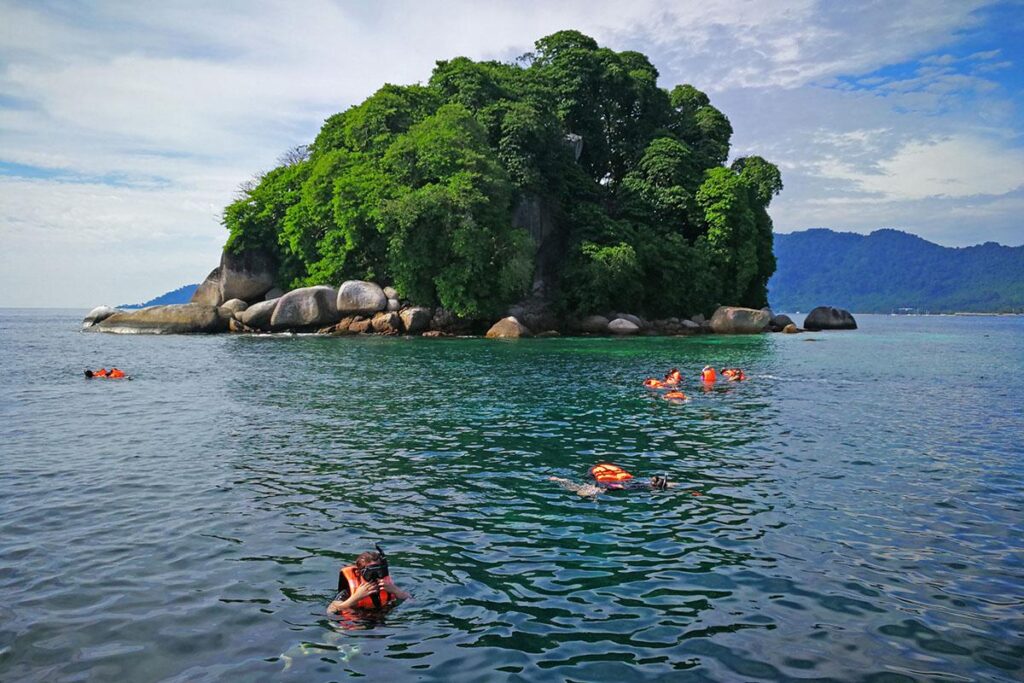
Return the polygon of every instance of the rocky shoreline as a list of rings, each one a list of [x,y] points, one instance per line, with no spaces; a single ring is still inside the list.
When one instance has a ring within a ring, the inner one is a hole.
[[[324,285],[300,288],[284,293],[267,288],[250,301],[237,297],[215,304],[202,301],[211,298],[210,287],[198,289],[192,303],[157,306],[125,311],[105,306],[95,308],[83,319],[83,330],[121,334],[312,333],[334,336],[369,334],[389,336],[412,335],[431,337],[482,335],[491,338],[547,337],[569,335],[632,336],[687,336],[703,334],[757,334],[767,332],[797,333],[806,330],[857,329],[852,315],[841,309],[822,307],[812,310],[801,329],[786,315],[774,315],[771,310],[721,306],[709,320],[700,315],[689,318],[672,317],[650,320],[623,311],[559,321],[538,304],[515,306],[499,321],[460,318],[446,309],[418,306],[402,299],[396,290],[369,281],[345,281],[338,289]]]

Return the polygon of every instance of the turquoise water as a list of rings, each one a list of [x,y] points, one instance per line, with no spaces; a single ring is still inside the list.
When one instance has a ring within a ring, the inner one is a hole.
[[[192,681],[259,680],[329,681],[358,675],[390,680],[1017,681],[1024,677],[1024,481],[1021,398],[1024,381],[1024,318],[928,318],[860,316],[858,332],[707,338],[484,340],[281,337],[126,337],[78,333],[82,311],[0,311],[0,463],[0,680]],[[388,550],[396,582],[415,595],[380,624],[348,629],[325,617],[340,565],[375,542]],[[641,476],[662,472],[684,485],[667,493],[628,492],[583,500],[546,480],[551,475],[580,479],[597,460],[612,460]],[[704,393],[690,380],[683,406],[657,400],[639,382],[677,365],[692,379],[704,364],[743,366],[751,380]],[[84,381],[80,370],[105,365],[127,369],[132,382]]]

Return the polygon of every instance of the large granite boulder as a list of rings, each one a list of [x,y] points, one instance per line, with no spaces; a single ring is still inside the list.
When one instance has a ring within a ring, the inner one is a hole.
[[[606,317],[599,315],[592,315],[583,319],[580,324],[580,327],[583,332],[597,334],[604,334],[608,332],[609,321]]]
[[[640,331],[640,326],[624,318],[617,318],[608,324],[608,331],[616,335],[634,335]]]
[[[754,334],[764,332],[769,324],[771,316],[767,311],[738,307],[721,306],[714,313],[710,322],[710,329],[717,334]]]
[[[532,332],[514,317],[510,316],[497,321],[487,332],[485,337],[490,338],[515,338],[528,337],[532,336]]]
[[[90,311],[83,319],[81,328],[86,329],[102,321],[119,312],[119,310],[108,306],[98,306]]]
[[[388,298],[380,286],[373,282],[349,280],[343,283],[337,292],[337,309],[340,315],[351,315],[355,314],[370,315],[386,309]]]
[[[402,333],[402,324],[400,316],[395,312],[380,312],[373,316],[371,323],[374,331],[379,334],[390,335],[397,335]]]
[[[249,327],[268,331],[271,327],[271,319],[279,299],[272,299],[265,301],[256,303],[237,313],[235,317],[242,323]]]
[[[171,305],[153,306],[131,311],[125,311],[114,314],[88,329],[121,334],[176,334],[225,332],[228,328],[228,320],[220,314],[217,307],[193,303]]]
[[[418,334],[428,329],[430,325],[433,313],[431,309],[423,307],[410,307],[400,311],[399,315],[403,324],[405,331],[409,334]]]
[[[394,287],[388,286],[383,288],[383,292],[388,299],[399,299],[399,293]]]
[[[292,290],[281,297],[278,302],[271,318],[271,327],[276,330],[287,329],[299,329],[336,323],[340,317],[336,305],[337,291],[328,286],[320,285]]]
[[[821,306],[813,309],[805,319],[803,327],[809,331],[830,330],[846,330],[857,329],[856,321],[849,311],[832,307]]]
[[[774,332],[782,331],[787,325],[794,324],[791,318],[783,313],[772,317],[770,324],[770,329]]]
[[[223,314],[227,313],[228,317],[233,317],[238,313],[246,310],[249,307],[245,301],[236,298],[224,302],[220,307]]]
[[[273,300],[281,297],[285,292],[278,287],[272,287],[269,291],[265,293],[263,299],[267,301]]]
[[[273,287],[277,271],[277,263],[273,255],[263,249],[251,249],[236,253],[228,251],[223,252],[220,267],[220,292],[223,302],[238,298],[247,301],[257,301],[263,298],[265,293]]]
[[[220,278],[221,269],[218,267],[211,271],[204,281],[199,285],[190,300],[190,303],[193,303],[210,306],[219,306],[225,301],[221,293]]]
[[[646,326],[643,320],[637,316],[631,314],[625,313],[616,313],[612,318],[612,322],[615,319],[623,319],[628,321],[632,323],[641,329]]]

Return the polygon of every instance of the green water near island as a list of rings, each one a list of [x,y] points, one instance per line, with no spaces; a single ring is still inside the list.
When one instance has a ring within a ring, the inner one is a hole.
[[[81,312],[0,311],[0,346],[6,365],[0,427],[0,680],[336,680],[353,676],[433,680],[1020,680],[1024,655],[1024,476],[1020,400],[1024,382],[1024,320],[1017,318],[923,318],[860,316],[858,332],[699,338],[483,340],[284,337],[124,337],[78,333]],[[395,580],[415,596],[371,628],[346,629],[324,615],[342,565],[376,542],[388,550]],[[582,480],[589,465],[609,459],[641,476],[662,472],[683,486],[668,492],[611,493],[586,501],[546,481],[550,475]],[[640,381],[673,367],[684,370],[689,403],[674,405],[641,388]],[[703,364],[743,367],[751,379],[703,392],[694,380]],[[131,383],[85,382],[81,369],[115,364],[131,373]]]

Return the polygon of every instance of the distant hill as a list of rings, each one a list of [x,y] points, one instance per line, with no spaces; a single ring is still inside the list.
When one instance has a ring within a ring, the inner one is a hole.
[[[902,309],[911,309],[915,312],[1024,312],[1024,246],[1008,247],[992,242],[964,248],[943,247],[911,234],[891,229],[878,230],[868,235],[836,232],[826,229],[814,229],[796,233],[775,235],[774,249],[778,268],[768,284],[771,307],[778,311],[807,311],[817,305],[831,305],[857,312],[889,313]]]
[[[176,304],[188,303],[198,286],[198,283],[186,285],[157,297],[141,304],[128,304],[117,307],[124,309],[134,309],[157,305]]]

